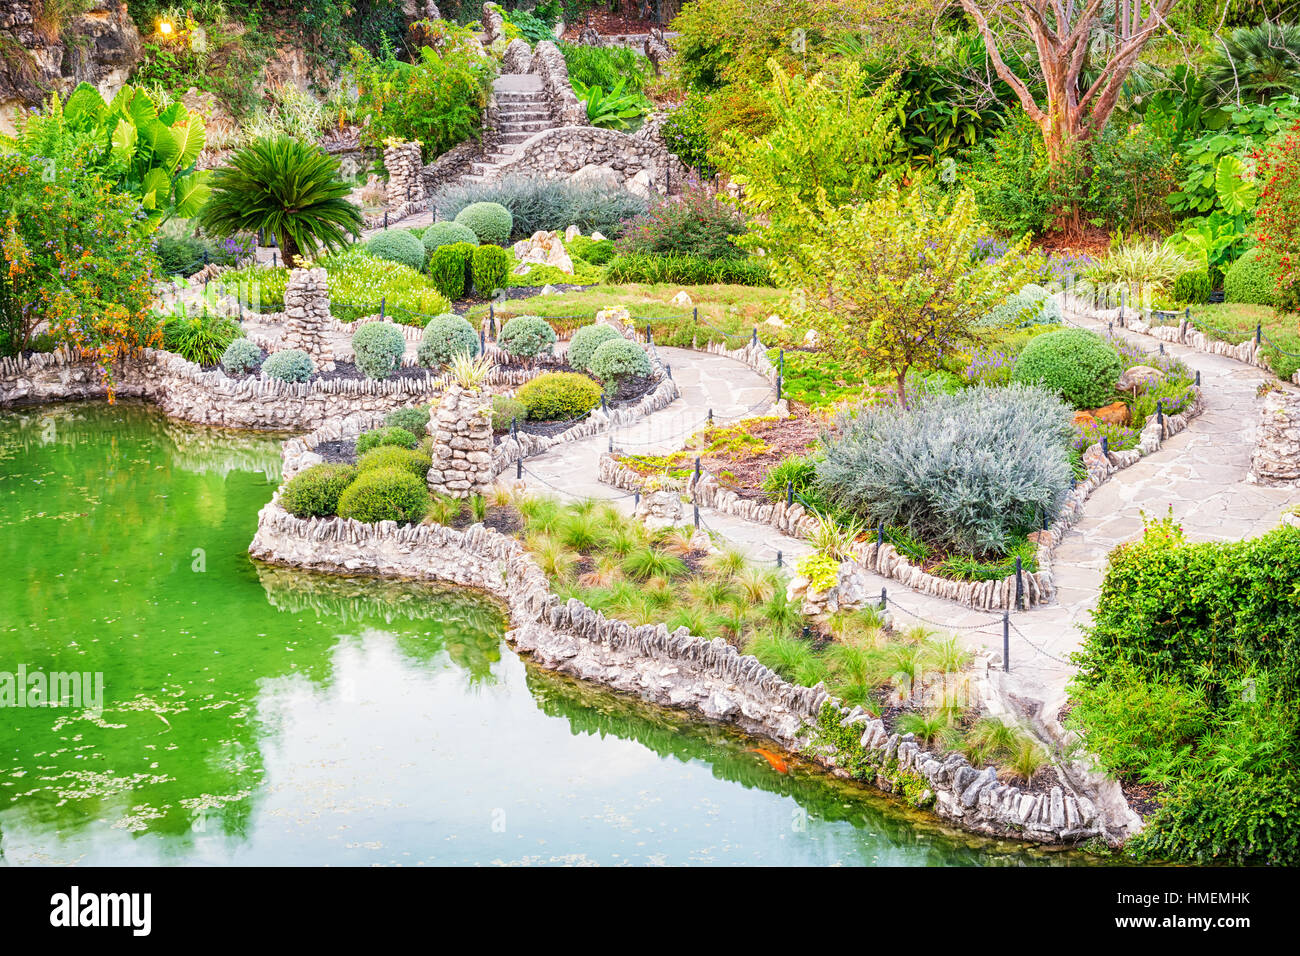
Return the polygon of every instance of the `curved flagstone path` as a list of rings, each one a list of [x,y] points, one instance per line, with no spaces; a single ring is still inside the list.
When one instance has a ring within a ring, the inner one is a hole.
[[[1141,534],[1144,513],[1158,518],[1170,509],[1191,541],[1234,540],[1258,535],[1276,526],[1285,507],[1300,501],[1300,488],[1269,488],[1246,483],[1259,412],[1258,386],[1273,376],[1227,358],[1168,344],[1165,349],[1201,374],[1206,410],[1185,431],[1167,440],[1159,451],[1113,476],[1089,498],[1082,517],[1057,548],[1053,560],[1059,603],[1011,614],[1010,661],[1015,682],[1026,693],[1045,702],[1044,713],[1053,716],[1065,701],[1065,685],[1074,669],[1066,658],[1081,645],[1080,626],[1089,623],[1111,549]],[[687,438],[704,425],[710,409],[719,423],[767,412],[774,396],[768,380],[737,360],[704,352],[666,347],[659,350],[683,393],[672,405],[613,435],[615,447],[625,453],[661,454],[681,449]],[[887,589],[892,612],[900,626],[922,623],[958,633],[969,647],[1002,653],[1003,633],[1001,618],[912,590],[897,581],[871,575],[870,586]],[[630,512],[632,496],[597,481],[598,457],[609,449],[610,435],[604,435],[556,447],[525,463],[525,482],[541,491],[614,500]],[[780,549],[787,566],[811,551],[809,545],[766,526],[701,508],[702,523],[760,563],[773,564]],[[1147,352],[1158,351],[1158,341],[1119,329],[1118,333]],[[1071,322],[1104,332],[1106,324],[1073,315]]]

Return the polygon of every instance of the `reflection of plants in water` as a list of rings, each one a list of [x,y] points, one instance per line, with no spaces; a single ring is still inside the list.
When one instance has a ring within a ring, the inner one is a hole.
[[[414,622],[437,621],[436,630],[405,629],[396,635],[397,648],[411,661],[427,665],[445,650],[451,661],[467,674],[470,685],[495,679],[491,668],[500,658],[500,645],[505,623],[503,609],[493,600],[475,592],[426,582],[333,577],[257,563],[257,574],[271,605],[281,610],[335,618],[341,623],[356,621]]]
[[[275,729],[264,710],[268,683],[282,677],[322,687],[329,682],[342,621],[328,616],[331,608],[344,607],[356,582],[317,578],[325,618],[307,607],[286,611],[271,605],[246,550],[257,512],[273,486],[262,471],[190,471],[175,461],[180,443],[158,413],[140,406],[81,403],[0,417],[0,559],[0,670],[100,672],[104,675],[103,714],[40,708],[8,708],[0,725],[0,809],[7,823],[70,835],[100,818],[121,830],[168,835],[163,852],[183,854],[199,833],[241,838],[264,778],[263,742]],[[419,618],[393,620],[380,599],[358,608],[355,623],[386,631],[408,650],[436,644],[459,648],[454,654],[480,676],[490,673],[487,648],[500,640],[501,618],[494,606],[466,595],[443,599],[421,586]],[[213,433],[210,448],[219,449],[221,433]]]
[[[705,762],[715,777],[792,799],[813,821],[848,822],[875,841],[900,846],[933,847],[936,864],[979,865],[1068,862],[1059,852],[1042,850],[1015,843],[983,838],[945,827],[934,818],[882,793],[836,777],[797,757],[786,757],[787,773],[778,772],[757,749],[776,745],[749,737],[729,726],[690,718],[686,714],[606,691],[528,663],[526,682],[542,713],[567,720],[573,732],[634,740],[661,756],[670,756],[684,763]]]

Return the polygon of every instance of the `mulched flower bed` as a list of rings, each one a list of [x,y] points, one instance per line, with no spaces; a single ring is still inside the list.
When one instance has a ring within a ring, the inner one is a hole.
[[[485,513],[482,523],[485,527],[506,535],[514,535],[524,527],[523,517],[513,505],[505,506],[490,506]],[[470,509],[467,500],[450,526],[457,530],[464,530],[475,523]]]
[[[328,463],[354,464],[357,459],[355,439],[340,439],[333,441],[321,443],[315,447],[315,453],[319,455]]]

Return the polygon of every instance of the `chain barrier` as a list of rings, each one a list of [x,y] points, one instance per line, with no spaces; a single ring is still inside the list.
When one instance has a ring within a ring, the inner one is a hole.
[[[1061,658],[1047,651],[1030,640],[1013,621],[1010,625],[1012,630],[1034,650],[1039,654],[1059,663],[1069,666],[1073,666],[1072,662]]]

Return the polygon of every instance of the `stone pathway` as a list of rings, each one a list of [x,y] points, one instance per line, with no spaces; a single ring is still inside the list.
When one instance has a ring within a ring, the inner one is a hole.
[[[1091,496],[1081,519],[1057,548],[1053,563],[1060,603],[1011,615],[1010,648],[1011,671],[1022,691],[1046,702],[1046,713],[1055,714],[1065,700],[1065,686],[1074,669],[1066,658],[1081,645],[1081,632],[1096,602],[1108,554],[1116,545],[1136,538],[1143,529],[1142,515],[1163,516],[1170,507],[1191,541],[1232,540],[1256,536],[1278,525],[1282,510],[1300,500],[1300,489],[1262,487],[1246,483],[1259,406],[1255,388],[1271,375],[1227,358],[1168,344],[1165,349],[1201,373],[1206,408],[1187,430],[1169,439],[1159,451],[1117,474]],[[686,439],[704,425],[710,408],[718,422],[759,414],[770,407],[771,387],[765,378],[734,359],[690,350],[660,348],[683,394],[677,401],[634,426],[615,432],[615,445],[621,452],[659,454],[681,449]],[[911,590],[896,581],[870,574],[869,587],[886,589],[896,622],[904,627],[914,624],[957,633],[970,648],[1003,652],[1002,618]],[[560,446],[526,462],[525,482],[538,490],[578,497],[612,498],[630,512],[633,498],[596,480],[597,460],[609,448],[609,435]],[[807,543],[745,520],[701,508],[702,523],[759,562],[773,563],[778,548],[789,566],[811,550]],[[1144,335],[1118,331],[1145,351],[1156,352],[1160,344]],[[1104,332],[1105,324],[1075,317],[1074,322]]]

